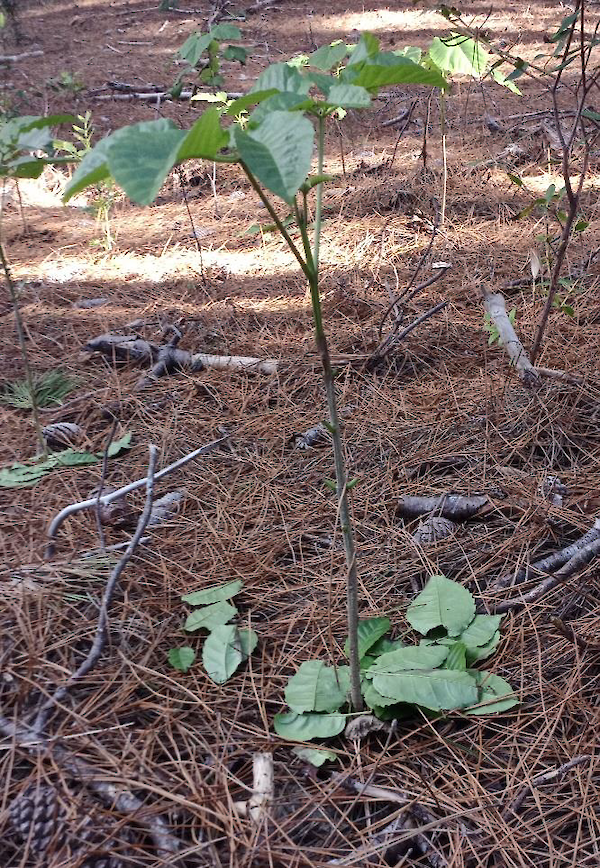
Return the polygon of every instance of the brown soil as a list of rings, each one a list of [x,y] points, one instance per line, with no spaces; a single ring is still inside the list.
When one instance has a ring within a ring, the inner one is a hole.
[[[489,668],[513,683],[523,700],[517,709],[494,717],[401,720],[393,737],[375,733],[359,744],[335,740],[343,777],[404,793],[434,819],[422,831],[433,849],[420,854],[413,831],[400,831],[386,844],[388,863],[374,850],[375,834],[398,814],[398,803],[344,788],[328,769],[313,772],[273,733],[272,716],[283,709],[285,681],[305,659],[341,662],[345,630],[345,570],[334,501],[323,480],[334,475],[331,449],[294,450],[292,437],[325,418],[326,405],[303,280],[286,248],[276,239],[247,232],[266,212],[236,169],[219,166],[213,197],[210,166],[198,165],[169,180],[153,208],[141,209],[120,198],[109,220],[115,246],[105,251],[103,232],[81,202],[61,206],[63,174],[48,170],[40,182],[25,182],[7,189],[2,232],[17,281],[33,367],[38,374],[59,367],[80,381],[65,407],[43,413],[44,422],[73,421],[85,429],[87,449],[102,451],[116,413],[119,436],[131,431],[133,448],[109,463],[107,480],[114,487],[145,476],[149,442],[160,447],[162,466],[229,430],[231,444],[161,482],[158,493],[185,488],[184,508],[143,546],[125,572],[111,612],[110,643],[97,666],[50,721],[48,731],[110,782],[133,790],[153,814],[162,815],[183,843],[182,866],[318,866],[330,864],[516,868],[600,865],[597,761],[585,760],[549,783],[531,784],[532,778],[595,750],[599,689],[596,645],[599,636],[598,569],[595,562],[538,602],[504,617],[502,643]],[[515,377],[501,348],[487,346],[480,292],[530,274],[528,261],[544,226],[538,215],[513,219],[531,199],[506,177],[519,172],[537,195],[559,176],[536,112],[550,109],[547,95],[525,81],[521,99],[498,87],[462,84],[448,97],[448,208],[422,276],[437,259],[453,267],[408,309],[409,321],[445,299],[445,310],[424,322],[374,371],[364,362],[378,345],[378,329],[392,290],[406,286],[429,242],[442,182],[437,107],[432,105],[425,172],[422,153],[428,91],[389,87],[369,114],[353,115],[329,132],[327,170],[338,177],[326,190],[322,262],[324,305],[341,406],[348,407],[345,435],[358,547],[361,616],[390,615],[398,636],[409,628],[402,613],[429,575],[438,572],[466,583],[490,605],[499,600],[484,587],[508,569],[564,547],[591,527],[599,507],[599,268],[593,263],[568,296],[575,316],[552,315],[539,364],[581,377],[578,387],[550,380],[532,392]],[[0,653],[0,713],[27,722],[43,697],[79,665],[89,647],[111,561],[80,556],[99,545],[94,515],[82,512],[62,526],[55,560],[43,562],[46,527],[63,506],[85,498],[101,478],[100,465],[55,471],[32,488],[1,490],[2,579]],[[124,124],[166,116],[187,127],[198,115],[198,103],[114,101],[107,81],[170,87],[178,71],[173,53],[215,8],[204,2],[180,1],[199,12],[160,12],[157,2],[16,2],[20,42],[9,25],[4,32],[4,55],[41,49],[44,54],[5,67],[4,106],[21,114],[91,111],[97,138]],[[242,91],[267,64],[370,29],[388,46],[420,45],[447,31],[446,21],[423,4],[300,3],[281,0],[275,9],[251,15],[240,26],[253,54],[248,66],[226,65],[227,90]],[[35,780],[55,784],[66,804],[71,839],[86,811],[95,811],[101,842],[49,860],[52,867],[80,865],[105,848],[128,865],[165,866],[131,817],[98,805],[45,750],[35,756],[7,740],[1,748],[0,862],[8,868],[39,864],[11,831],[8,806]],[[199,661],[185,675],[167,665],[168,648],[189,643],[200,653],[202,638],[184,635],[182,594],[240,577],[239,618],[259,633],[258,650],[226,686],[212,684]],[[134,391],[141,370],[80,353],[87,340],[106,331],[134,331],[155,342],[172,323],[184,330],[183,349],[280,359],[278,376],[207,371],[161,379],[151,391]],[[419,549],[394,508],[399,495],[489,492],[495,507],[432,548]],[[514,2],[490,14],[487,31],[532,59],[564,13],[550,2]],[[275,802],[262,828],[234,810],[252,786],[252,757],[261,750],[275,753]],[[2,467],[36,454],[31,415],[0,404]],[[581,207],[591,226],[571,247],[565,272],[575,269],[599,243],[596,151]],[[526,283],[506,292],[526,347],[532,341],[544,294]],[[7,295],[0,308],[1,385],[24,376]],[[539,488],[549,474],[558,475],[569,491],[561,508],[549,505]],[[402,137],[386,122],[415,101],[411,124]],[[551,618],[561,617],[584,644],[573,643],[556,630]],[[130,531],[109,529],[107,543],[126,541]],[[468,14],[488,14],[488,3],[471,2]],[[102,306],[78,306],[95,297],[107,300]],[[137,512],[144,500],[140,492],[130,498]],[[500,121],[500,131],[490,131],[489,114]],[[518,810],[509,808],[529,784]],[[74,86],[56,84],[66,72]]]

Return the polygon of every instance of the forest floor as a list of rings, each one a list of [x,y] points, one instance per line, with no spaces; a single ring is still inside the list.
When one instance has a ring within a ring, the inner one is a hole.
[[[294,437],[326,418],[326,402],[305,285],[293,258],[277,237],[247,232],[267,213],[235,167],[217,167],[200,164],[170,178],[153,207],[143,209],[118,197],[110,216],[112,247],[82,197],[63,207],[64,173],[49,170],[37,181],[6,189],[2,233],[18,288],[30,356],[36,375],[58,368],[78,381],[62,406],[43,411],[43,422],[73,422],[85,430],[85,449],[102,453],[116,417],[115,439],[131,433],[131,447],[109,461],[106,482],[115,487],[146,476],[149,442],[159,447],[161,467],[228,432],[230,440],[159,483],[156,494],[185,491],[182,508],[139,549],[124,573],[111,610],[109,643],[94,671],[76,687],[47,724],[51,741],[88,763],[104,782],[130,791],[182,841],[179,861],[159,857],[134,815],[105,806],[67,770],[58,753],[6,737],[0,748],[0,863],[5,866],[270,866],[381,865],[507,868],[597,868],[600,864],[600,768],[595,753],[600,710],[598,567],[594,561],[538,601],[510,611],[502,621],[502,643],[488,666],[515,686],[521,704],[498,716],[416,717],[357,742],[340,737],[331,743],[339,762],[314,770],[273,732],[273,716],[284,709],[285,682],[307,658],[341,664],[345,637],[345,565],[333,496],[323,481],[334,474],[330,443],[297,450]],[[565,547],[592,527],[600,506],[600,275],[596,263],[580,267],[600,244],[599,153],[593,151],[581,209],[591,226],[570,247],[564,276],[574,275],[562,299],[574,312],[553,311],[538,364],[576,376],[527,389],[484,328],[482,289],[504,291],[524,345],[531,345],[545,293],[530,275],[545,223],[537,211],[518,221],[518,213],[561,175],[544,123],[551,117],[549,94],[525,80],[521,98],[496,85],[460,82],[448,96],[448,207],[418,280],[427,279],[434,261],[452,266],[406,308],[407,323],[443,300],[447,306],[416,328],[376,367],[366,363],[392,323],[384,316],[392,294],[408,285],[431,240],[442,179],[438,105],[426,88],[385,88],[371,113],[350,114],[329,132],[322,256],[324,306],[341,407],[346,408],[344,433],[358,551],[361,617],[388,615],[397,636],[407,633],[406,608],[430,575],[440,573],[465,584],[490,607],[536,583],[493,593],[485,587],[509,570]],[[54,558],[44,561],[47,526],[61,508],[86,498],[102,478],[100,463],[54,470],[32,487],[0,489],[0,539],[4,564],[0,587],[0,711],[6,721],[24,721],[84,658],[96,628],[99,599],[117,555],[82,556],[100,545],[93,512],[81,512],[62,525]],[[174,83],[176,50],[215,10],[206,0],[181,0],[198,11],[160,11],[157,0],[32,0],[16,4],[19,42],[9,24],[2,53],[44,52],[2,67],[4,112],[91,114],[96,139],[125,124],[165,116],[190,127],[203,103],[117,99],[107,82],[128,83],[141,91]],[[422,4],[280,1],[237,22],[252,58],[225,66],[227,90],[244,90],[266,64],[371,31],[385,48],[427,44],[449,31],[445,19]],[[150,389],[136,390],[141,368],[81,352],[90,339],[106,332],[134,334],[158,343],[173,324],[183,332],[182,348],[195,352],[277,359],[277,374],[210,370],[161,378]],[[202,637],[181,631],[188,609],[180,596],[238,578],[244,583],[236,598],[240,622],[258,632],[258,648],[229,682],[214,685],[200,663]],[[57,787],[71,844],[42,864],[12,830],[9,806],[29,784]],[[421,546],[411,537],[419,521],[403,520],[395,511],[400,496],[487,493],[490,506],[433,546]],[[485,25],[489,34],[531,59],[566,12],[553,3],[519,1],[493,8]],[[30,413],[0,404],[2,468],[36,455],[35,433]],[[235,808],[253,791],[253,757],[266,752],[274,756],[274,800],[260,825]],[[0,303],[1,387],[25,376],[7,294]],[[169,648],[192,645],[199,659],[186,674],[168,665]],[[557,506],[543,493],[550,477],[558,477],[568,492]],[[106,529],[108,545],[128,540],[132,529]],[[409,126],[386,124],[415,102]],[[486,16],[489,4],[475,0],[467,12]],[[129,499],[137,515],[145,497],[140,490]],[[525,187],[514,186],[507,173],[522,176]]]

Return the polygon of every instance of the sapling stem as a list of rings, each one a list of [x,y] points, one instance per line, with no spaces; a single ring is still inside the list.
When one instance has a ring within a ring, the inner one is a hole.
[[[43,435],[34,383],[25,340],[25,333],[20,311],[18,298],[16,289],[5,254],[3,242],[0,237],[0,259],[14,312],[18,340],[25,371],[27,386],[30,395],[33,420],[43,459],[47,456],[48,452],[46,441]]]

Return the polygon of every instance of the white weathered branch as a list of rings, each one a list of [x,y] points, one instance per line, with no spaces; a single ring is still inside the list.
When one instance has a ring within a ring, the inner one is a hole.
[[[505,300],[501,293],[488,293],[484,290],[484,306],[499,334],[499,338],[504,348],[520,378],[529,383],[537,382],[539,378],[538,373],[532,364],[520,340],[517,335],[506,311]]]

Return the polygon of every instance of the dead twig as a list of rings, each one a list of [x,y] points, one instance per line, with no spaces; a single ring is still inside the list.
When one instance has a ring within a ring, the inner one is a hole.
[[[527,795],[531,793],[534,788],[561,778],[567,771],[574,767],[590,761],[593,757],[589,754],[584,754],[576,757],[553,770],[535,776],[531,779],[530,783],[523,786],[513,801],[502,813],[502,818],[505,820],[509,819],[511,815],[516,815],[520,809]]]
[[[122,573],[134,554],[147,526],[151,516],[154,495],[155,471],[158,454],[158,448],[150,444],[148,470],[146,481],[146,501],[144,509],[138,521],[136,529],[126,550],[114,568],[108,581],[103,595],[94,639],[89,653],[79,667],[62,686],[57,689],[38,712],[33,729],[39,735],[43,732],[51,710],[66,697],[73,685],[90,672],[95,667],[106,645],[108,634],[108,612]]]
[[[596,643],[590,642],[577,634],[570,625],[565,624],[559,617],[551,617],[550,621],[559,632],[572,643],[576,645],[584,651],[591,650],[600,651],[600,643]]]
[[[55,548],[55,541],[58,530],[67,518],[85,509],[96,506],[99,498],[95,497],[90,499],[72,504],[64,508],[52,521],[48,529],[48,542],[45,556],[48,560],[53,556]],[[190,461],[199,456],[211,452],[228,440],[230,435],[226,435],[199,448],[186,455],[164,468],[155,475],[154,481],[157,482],[162,478],[182,467]],[[107,504],[133,491],[143,487],[148,483],[148,476],[131,483],[106,495],[100,497],[99,502],[103,504]]]

